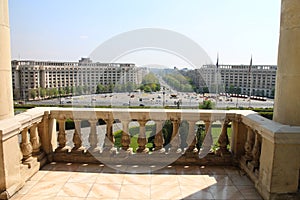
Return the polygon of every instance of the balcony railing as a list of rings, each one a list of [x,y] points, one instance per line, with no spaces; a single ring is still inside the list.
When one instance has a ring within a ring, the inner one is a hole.
[[[229,111],[211,110],[175,110],[153,109],[94,109],[60,108],[34,108],[12,118],[0,121],[0,186],[1,198],[8,198],[23,186],[25,182],[45,164],[53,161],[114,164],[165,165],[173,163],[180,164],[209,165],[231,165],[240,166],[255,184],[256,188],[265,199],[281,197],[290,193],[297,193],[298,189],[300,162],[300,127],[293,127],[279,124],[264,118],[252,111],[233,110]],[[130,134],[130,125],[133,121],[139,128],[137,139],[137,149],[131,149],[133,140]],[[165,142],[162,126],[169,120],[172,124],[172,131],[169,144]],[[153,138],[154,149],[146,148],[150,136],[146,132],[146,126],[150,123],[155,126]],[[198,124],[203,124],[205,128],[202,137],[202,142],[199,149],[197,148],[198,138],[196,133]],[[118,147],[114,133],[114,125],[118,126],[121,131],[121,139]],[[74,121],[75,129],[70,131],[66,131],[66,120]],[[98,120],[105,122],[105,128],[99,131]],[[184,132],[180,131],[182,122],[189,124]],[[83,121],[88,122],[88,127],[83,128],[81,125]],[[221,128],[212,130],[215,123]],[[211,134],[216,130],[220,130],[218,134]],[[212,137],[218,135],[217,139]],[[230,133],[226,130],[231,129]]]

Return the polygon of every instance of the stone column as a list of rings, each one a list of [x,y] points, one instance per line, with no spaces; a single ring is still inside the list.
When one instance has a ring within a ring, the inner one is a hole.
[[[0,0],[0,78],[0,103],[1,107],[0,112],[0,120],[3,119],[8,118],[13,116],[13,104],[12,81],[11,64],[10,43],[10,29],[9,25],[8,4],[8,0]]]
[[[300,86],[299,82],[300,78],[300,56],[299,58],[300,50],[300,0],[282,0],[281,13],[280,37],[279,42],[278,61],[278,65],[276,81],[275,98],[274,111],[274,115],[273,120],[282,124],[300,126],[300,92]]]

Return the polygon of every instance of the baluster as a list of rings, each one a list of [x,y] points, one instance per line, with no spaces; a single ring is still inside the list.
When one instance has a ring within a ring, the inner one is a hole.
[[[33,149],[32,152],[34,156],[35,154],[35,156],[39,154],[40,153],[40,149],[41,145],[38,133],[37,125],[35,122],[30,129],[30,141]]]
[[[21,145],[21,150],[23,158],[23,160],[22,158],[23,163],[27,163],[31,161],[32,159],[32,151],[33,149],[31,143],[29,142],[28,133],[28,129],[27,127],[23,129],[21,133],[22,138]]]
[[[161,121],[155,121],[156,125],[156,132],[157,132],[155,136],[154,142],[155,146],[154,150],[155,152],[164,153],[165,151],[164,147],[163,149],[164,139],[162,131],[162,126],[163,122]]]
[[[253,159],[252,150],[254,141],[254,137],[253,130],[252,131],[251,127],[247,127],[247,139],[245,145],[245,156],[244,154],[243,159],[247,164],[247,162],[252,160]]]
[[[180,120],[178,119],[171,119],[173,126],[173,130],[170,145],[171,143],[171,148],[169,149],[171,153],[172,152],[181,153],[180,144],[181,143],[179,131],[177,130],[179,130]]]
[[[255,133],[255,141],[252,152],[253,159],[252,160],[249,164],[250,170],[254,172],[259,169],[259,162],[261,150],[261,142],[260,135],[257,133]]]
[[[212,121],[208,120],[206,120],[204,121],[205,125],[205,136],[199,152],[199,158],[202,158],[206,156],[207,154],[212,153],[213,140],[211,131],[211,127]]]
[[[104,140],[104,151],[107,151],[116,152],[116,150],[114,146],[115,142],[115,139],[113,133],[113,124],[114,120],[110,118],[111,119],[107,119],[103,120],[106,122],[106,136]]]
[[[122,150],[127,151],[131,151],[129,152],[133,151],[129,148],[130,144],[130,136],[128,132],[128,129],[129,121],[122,121],[122,125],[123,129],[121,139]]]
[[[137,153],[148,153],[149,151],[148,147],[147,149],[146,146],[148,141],[146,135],[145,124],[148,122],[145,120],[140,120],[138,121],[140,125],[140,130],[139,135],[137,140],[139,148],[138,146],[137,151]]]
[[[193,121],[188,121],[189,126],[189,130],[187,140],[187,144],[189,145],[187,149],[187,152],[198,152],[198,150],[196,146],[197,142],[197,138],[195,132],[195,122]]]
[[[218,139],[219,147],[218,151],[217,149],[217,154],[223,156],[224,154],[228,154],[229,152],[227,147],[229,143],[228,134],[227,132],[228,124],[229,123],[226,119],[222,124],[222,128],[221,133]]]
[[[89,140],[88,138],[90,145],[89,151],[95,152],[96,150],[97,152],[97,146],[98,142],[96,125],[98,121],[97,119],[90,119],[92,120],[88,120],[90,124],[90,129]]]
[[[72,140],[74,144],[73,150],[78,151],[83,151],[84,149],[83,145],[82,147],[81,132],[81,120],[74,120],[75,128],[73,136],[73,140]]]
[[[58,149],[57,147],[56,151],[63,151],[67,150],[66,145],[66,140],[65,125],[65,119],[59,119],[57,120],[59,125],[58,141]]]

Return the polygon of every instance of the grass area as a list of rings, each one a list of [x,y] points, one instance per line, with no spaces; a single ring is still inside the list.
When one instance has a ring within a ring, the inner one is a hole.
[[[135,153],[138,146],[137,140],[138,138],[138,132],[135,132],[140,130],[138,129],[138,127],[131,127],[129,130],[131,136],[131,140],[130,147],[134,149],[133,150]],[[218,146],[218,139],[221,133],[221,125],[213,125],[212,129],[213,145],[213,149],[215,150]],[[115,140],[115,145],[116,147],[120,147],[122,146],[121,143],[122,130],[121,130],[114,132]],[[150,142],[149,137],[154,135],[153,134],[151,130],[149,131],[150,130],[146,131],[146,135],[148,139],[148,142],[146,146],[151,151],[154,146],[153,143],[153,141],[151,141]],[[232,130],[230,126],[227,130],[227,132],[229,140],[230,142]],[[230,144],[227,146],[230,147]],[[131,131],[134,129],[135,131]],[[133,134],[131,133],[134,132]]]
[[[15,116],[17,114],[19,114],[24,112],[29,109],[27,108],[14,108],[14,112]]]

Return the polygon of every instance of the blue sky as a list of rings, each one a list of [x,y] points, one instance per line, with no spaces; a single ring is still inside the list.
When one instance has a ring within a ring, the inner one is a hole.
[[[100,0],[9,0],[12,52],[12,59],[19,59],[76,61],[82,57],[87,57],[94,49],[107,40],[116,35],[129,31],[142,28],[161,28],[177,32],[186,36],[200,45],[215,63],[217,54],[219,52],[219,63],[228,64],[249,64],[251,53],[253,57],[253,64],[276,64],[279,35],[280,11],[280,0],[169,0],[112,0],[108,1]],[[135,62],[139,65],[145,65],[152,63],[183,66],[185,64],[167,55],[147,51],[141,53],[124,57],[122,62]]]

